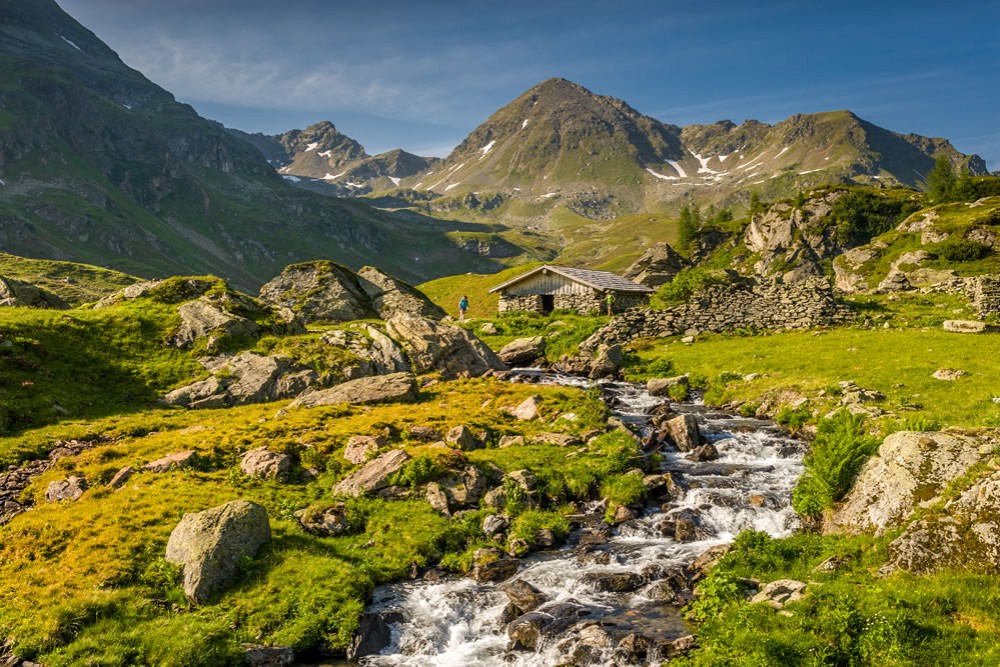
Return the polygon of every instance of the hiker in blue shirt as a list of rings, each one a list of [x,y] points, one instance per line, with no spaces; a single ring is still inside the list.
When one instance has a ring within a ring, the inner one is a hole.
[[[467,310],[469,305],[468,296],[463,295],[459,303],[460,315],[460,321],[463,322],[465,321]]]

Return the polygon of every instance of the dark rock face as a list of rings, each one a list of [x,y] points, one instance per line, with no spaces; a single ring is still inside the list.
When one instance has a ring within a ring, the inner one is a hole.
[[[584,582],[598,590],[605,592],[610,592],[621,593],[635,591],[646,583],[644,579],[641,575],[635,573],[627,572],[621,573],[596,572],[588,574],[584,578]]]
[[[544,593],[534,586],[524,580],[518,579],[505,584],[503,588],[509,599],[511,604],[522,614],[533,611],[548,601],[548,597]]]
[[[509,624],[507,630],[514,650],[536,650],[544,638],[556,636],[576,624],[589,613],[588,609],[574,600],[546,604],[533,611],[523,615]]]
[[[500,559],[478,564],[474,568],[470,574],[472,578],[481,583],[490,582],[499,582],[510,578],[516,574],[521,563],[515,559],[500,558]]]
[[[347,660],[355,660],[365,656],[377,654],[391,642],[391,625],[402,621],[402,615],[397,613],[378,614],[374,613],[367,613],[361,616],[358,629],[347,650]]]

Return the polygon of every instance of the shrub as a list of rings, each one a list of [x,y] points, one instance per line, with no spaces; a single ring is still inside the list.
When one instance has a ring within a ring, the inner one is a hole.
[[[725,273],[721,271],[701,268],[684,268],[671,281],[661,286],[651,300],[651,307],[660,309],[685,302],[696,292],[709,286],[714,285],[727,284],[729,280]]]
[[[878,449],[878,440],[867,435],[864,417],[840,410],[833,418],[820,420],[811,451],[804,459],[805,470],[793,493],[793,507],[799,514],[815,517],[841,499],[847,493],[862,465]]]
[[[523,546],[517,550],[517,556],[539,545],[539,532],[543,530],[550,530],[558,542],[562,540],[569,534],[569,521],[564,517],[556,512],[535,510],[529,510],[521,514],[514,519],[508,533],[509,542],[516,540],[523,540],[527,545],[527,549]]]
[[[943,258],[949,261],[960,262],[975,261],[983,258],[991,253],[991,248],[984,244],[965,239],[945,241],[938,246],[937,253]]]
[[[906,217],[920,208],[918,202],[896,199],[892,199],[862,190],[848,192],[837,199],[827,217],[836,225],[838,242],[844,245],[856,245],[867,242],[873,238],[892,229]]]

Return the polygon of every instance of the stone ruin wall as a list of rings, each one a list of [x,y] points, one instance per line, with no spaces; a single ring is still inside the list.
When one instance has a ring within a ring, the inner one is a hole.
[[[741,329],[764,330],[804,329],[845,323],[851,318],[851,311],[835,299],[833,290],[824,277],[787,284],[776,282],[760,284],[712,286],[696,294],[686,303],[664,310],[632,309],[617,317],[596,332],[581,345],[581,349],[593,351],[601,344],[621,344],[640,337],[664,337],[683,334],[694,335],[704,332],[716,333]]]
[[[581,314],[602,313],[606,308],[604,300],[604,295],[595,291],[584,293],[554,294],[554,309],[574,311]],[[532,295],[512,296],[501,296],[498,306],[498,313],[503,314],[508,312],[523,311],[542,313],[542,300],[540,295]],[[648,304],[649,298],[647,293],[640,293],[616,292],[612,310],[617,313]]]

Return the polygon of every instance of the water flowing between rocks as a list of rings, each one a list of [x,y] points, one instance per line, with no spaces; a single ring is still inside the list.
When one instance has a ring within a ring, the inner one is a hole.
[[[696,404],[671,404],[674,411],[695,413],[702,433],[719,450],[719,458],[710,462],[692,462],[681,453],[665,453],[661,471],[671,473],[680,488],[666,504],[616,528],[607,543],[580,547],[573,538],[566,547],[525,557],[514,580],[524,580],[543,592],[549,601],[538,611],[550,625],[540,633],[536,650],[512,650],[505,614],[509,599],[501,584],[480,584],[468,578],[450,578],[437,582],[405,582],[377,588],[369,610],[391,620],[391,643],[381,654],[360,659],[365,667],[404,666],[469,667],[473,665],[641,664],[662,659],[665,646],[690,632],[677,610],[690,590],[676,584],[678,574],[709,548],[732,541],[741,530],[752,529],[783,537],[796,528],[798,521],[790,506],[791,491],[801,472],[805,443],[788,437],[771,422],[723,415]],[[650,429],[648,411],[668,399],[651,397],[642,385],[610,382],[599,384],[614,414],[641,435]],[[584,379],[533,372],[520,379],[588,387]],[[684,517],[695,519],[696,533],[682,542],[665,527]],[[603,577],[612,584],[601,587],[593,582]],[[631,592],[604,592],[598,588],[627,589]]]

